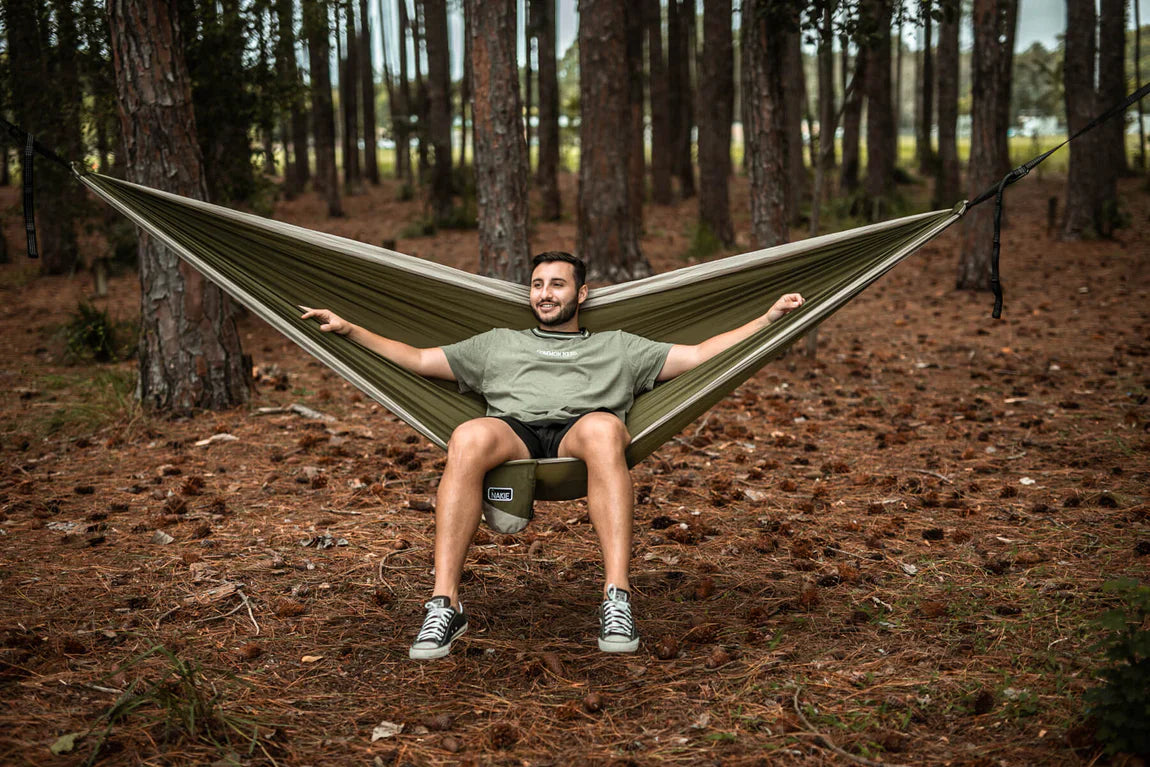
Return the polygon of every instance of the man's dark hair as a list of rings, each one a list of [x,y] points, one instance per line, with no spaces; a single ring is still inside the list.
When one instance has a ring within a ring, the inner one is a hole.
[[[577,292],[585,283],[586,277],[586,264],[579,258],[565,252],[555,251],[541,252],[532,259],[532,271],[542,263],[555,262],[563,262],[571,264],[574,269],[576,286],[575,287]]]

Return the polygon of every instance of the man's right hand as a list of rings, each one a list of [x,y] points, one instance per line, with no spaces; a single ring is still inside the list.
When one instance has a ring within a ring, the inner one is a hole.
[[[301,319],[317,319],[320,323],[320,330],[324,332],[333,332],[344,337],[351,333],[355,325],[343,319],[328,309],[312,309],[305,307],[300,307],[305,309],[305,313],[301,317]]]

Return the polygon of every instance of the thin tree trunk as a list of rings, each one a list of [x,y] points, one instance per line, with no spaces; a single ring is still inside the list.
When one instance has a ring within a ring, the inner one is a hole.
[[[694,23],[693,0],[669,0],[668,11],[668,84],[672,133],[672,173],[679,178],[680,198],[687,199],[695,194],[694,172],[692,163],[693,93],[690,72],[692,53],[690,43],[690,28]]]
[[[467,111],[471,98],[472,89],[471,74],[470,29],[471,24],[467,6],[464,2],[462,10],[464,24],[463,49],[463,61],[464,67],[461,79],[460,108],[460,115],[461,137],[458,167],[462,168],[466,167],[468,124]]]
[[[783,109],[787,135],[787,182],[784,186],[788,219],[791,225],[797,225],[801,218],[801,206],[808,192],[808,183],[804,161],[804,144],[802,126],[806,100],[801,48],[801,37],[796,23],[794,31],[787,31],[783,37],[784,53],[784,71],[783,82],[784,94]]]
[[[305,113],[301,104],[302,99],[299,90],[301,86],[295,50],[295,33],[294,2],[290,0],[276,0],[277,24],[277,37],[275,53],[277,74],[282,85],[289,95],[285,108],[289,116],[290,135],[292,146],[292,165],[287,165],[286,158],[289,135],[285,130],[283,138],[285,153],[284,191],[287,198],[292,199],[303,189],[308,171],[308,151]]]
[[[429,120],[429,96],[423,72],[423,57],[425,50],[425,21],[424,0],[413,0],[415,13],[413,27],[413,33],[416,93],[415,104],[415,113],[419,116],[416,131],[419,176],[421,183],[430,167],[428,126]]]
[[[259,77],[270,84],[274,78],[271,68],[271,54],[269,41],[271,22],[271,9],[269,5],[262,11],[257,13],[256,23],[257,31],[258,61]],[[265,107],[259,110],[259,126],[263,144],[263,172],[269,176],[274,176],[277,171],[274,142],[275,116],[273,109]],[[287,159],[286,140],[285,136],[285,164]]]
[[[634,2],[625,4],[626,43],[629,121],[628,133],[630,138],[628,173],[628,198],[636,228],[642,230],[643,206],[645,195],[645,174],[643,60],[643,42],[644,30],[643,5]]]
[[[895,156],[897,149],[897,138],[892,103],[890,44],[891,14],[890,0],[869,0],[866,6],[874,21],[876,32],[868,50],[867,75],[867,117],[866,122],[867,158],[866,192],[869,201],[877,211],[880,201],[893,192]]]
[[[1002,163],[999,170],[999,178],[1005,175],[1014,166],[1010,158],[1009,136],[1011,93],[1011,85],[1013,77],[1013,61],[1019,0],[1005,0],[1001,5],[1001,33],[998,43],[1001,53],[998,62],[999,70],[997,74],[1000,83],[1005,83],[1005,87],[998,92],[997,117],[999,147],[997,154]]]
[[[1072,135],[1086,125],[1096,112],[1096,94],[1094,84],[1096,45],[1095,31],[1096,27],[1095,3],[1091,0],[1067,0],[1067,25],[1063,71],[1068,135]],[[1089,131],[1071,143],[1068,171],[1063,238],[1072,239],[1099,234],[1102,217],[1099,202],[1099,174],[1103,161],[1098,131]]]
[[[407,0],[397,0],[399,27],[398,36],[399,62],[399,80],[396,90],[397,101],[393,119],[396,133],[397,155],[396,176],[410,183],[414,182],[410,150],[412,102],[410,92],[407,61],[409,53],[408,46],[410,27],[407,9]]]
[[[475,132],[475,165],[480,243],[480,273],[525,284],[529,276],[527,170],[526,147],[522,126],[522,114],[516,58],[516,23],[515,0],[465,0],[469,20],[473,86],[472,115]]]
[[[998,136],[1008,128],[1003,122],[1004,112],[1001,108],[1003,93],[1010,94],[1009,71],[1002,66],[1001,59],[1009,53],[999,43],[1007,33],[1006,26],[1015,18],[1008,6],[1018,0],[975,0],[973,10],[974,47],[972,55],[972,108],[971,153],[968,168],[968,200],[1002,178],[1002,169],[1009,159],[1002,156],[1004,147]],[[991,205],[981,205],[969,210],[964,218],[963,243],[958,267],[957,284],[958,289],[989,290],[994,211]]]
[[[358,77],[360,69],[359,61],[357,25],[354,5],[350,3],[346,6],[345,37],[346,55],[343,60],[340,75],[340,95],[344,121],[344,152],[343,157],[345,176],[345,190],[350,194],[361,192],[362,176],[359,160],[359,89]]]
[[[559,220],[561,213],[561,205],[558,182],[558,173],[560,156],[559,113],[559,92],[557,74],[555,0],[532,0],[535,6],[531,15],[535,19],[538,38],[539,99],[539,134],[537,177],[541,206],[540,216],[544,220]]]
[[[955,204],[961,196],[960,168],[957,150],[957,127],[959,80],[959,49],[960,11],[947,9],[940,27],[938,50],[938,115],[939,151],[933,200],[934,208]]]
[[[626,23],[623,4],[609,0],[580,0],[578,33],[581,101],[579,194],[577,220],[577,251],[586,262],[592,279],[615,281],[628,280],[649,275],[651,268],[640,253],[635,213],[631,210],[628,192],[628,172],[631,141],[627,68]]]
[[[527,149],[527,158],[528,170],[530,174],[531,160],[532,130],[531,124],[533,68],[532,63],[532,43],[535,36],[533,26],[535,22],[532,15],[530,0],[525,0],[524,5],[525,16],[524,21],[525,62],[524,81],[524,130]]]
[[[1126,95],[1126,21],[1125,12],[1126,0],[1101,0],[1099,7],[1098,78],[1098,108],[1105,109],[1123,101]],[[1103,187],[1102,194],[1105,199],[1117,201],[1115,178],[1128,174],[1129,168],[1126,155],[1125,140],[1125,119],[1111,119],[1097,128],[1101,136],[1099,142],[1105,153],[1104,163],[1106,167],[1101,177]]]
[[[434,152],[434,166],[432,192],[434,216],[439,225],[447,224],[452,216],[453,181],[452,176],[450,77],[447,25],[446,0],[423,0],[424,17],[426,26],[424,32],[428,58],[427,90],[428,96],[428,121],[426,133]]]
[[[931,130],[933,122],[934,79],[933,42],[933,20],[931,14],[932,0],[922,0],[923,38],[923,48],[921,55],[920,77],[921,81],[918,103],[918,118],[916,128],[916,155],[918,162],[919,173],[924,176],[931,174],[935,164],[935,160],[931,143]]]
[[[1134,66],[1135,88],[1140,89],[1142,85],[1140,68],[1141,50],[1141,29],[1139,4],[1136,0],[1133,2],[1135,23],[1134,46]],[[1139,170],[1146,170],[1146,142],[1144,124],[1144,116],[1142,100],[1138,100],[1137,106],[1139,145]]]
[[[836,163],[835,136],[837,128],[837,111],[835,97],[833,42],[833,20],[836,4],[834,0],[830,0],[823,6],[823,14],[819,28],[818,61],[818,86],[819,120],[818,142],[820,159],[817,167],[828,173],[834,169]],[[844,49],[843,62],[845,72],[846,54]],[[846,84],[844,77],[843,88],[845,94]]]
[[[842,192],[852,195],[859,187],[860,155],[860,134],[863,103],[865,99],[868,63],[868,49],[863,45],[859,45],[855,58],[854,71],[852,80],[854,84],[845,102],[843,113],[843,136],[842,161],[840,185]]]
[[[671,108],[671,94],[670,79],[674,76],[669,73],[663,51],[662,13],[660,0],[645,0],[648,47],[648,69],[650,84],[649,94],[652,132],[652,157],[651,166],[652,202],[662,205],[670,205],[673,199],[671,180],[672,174],[672,152],[674,129]]]
[[[785,33],[779,20],[771,18],[769,0],[744,0],[742,16],[742,72],[746,82],[744,106],[744,130],[751,182],[751,212],[752,234],[757,247],[764,248],[787,242],[789,237],[786,200],[788,141],[784,111]]]
[[[359,0],[361,24],[361,34],[359,43],[360,79],[364,145],[363,169],[367,180],[374,185],[379,184],[379,170],[377,148],[375,81],[372,60],[372,47],[367,0]]]
[[[341,217],[343,213],[335,156],[335,121],[330,74],[330,48],[328,19],[326,6],[316,3],[304,3],[302,7],[303,13],[303,29],[308,42],[311,101],[312,132],[315,141],[316,163],[316,185],[326,201],[329,217]]]
[[[706,0],[704,7],[704,46],[699,75],[706,87],[700,88],[698,149],[699,155],[699,220],[726,248],[734,245],[734,235],[730,212],[729,194],[731,126],[733,115],[734,88],[733,73],[732,0]]]
[[[893,97],[893,126],[895,133],[896,159],[897,163],[897,152],[898,136],[901,129],[903,115],[902,106],[903,58],[903,31],[904,23],[902,7],[902,0],[894,0],[895,4],[893,10],[897,15],[898,19],[895,36],[895,57]]]
[[[180,411],[201,408],[223,409],[248,401],[248,378],[235,321],[236,312],[228,297],[144,230],[139,231],[141,298],[138,399],[157,410]],[[206,199],[207,189],[197,137],[189,73],[183,58],[179,24],[172,3],[161,0],[108,0],[110,30],[129,180],[196,199]],[[160,60],[164,66],[149,65]]]

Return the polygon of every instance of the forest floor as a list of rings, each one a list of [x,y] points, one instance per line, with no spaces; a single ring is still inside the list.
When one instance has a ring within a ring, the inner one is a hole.
[[[1108,241],[1060,242],[1046,232],[1047,199],[1064,194],[1064,179],[1032,177],[1010,189],[1003,241],[1004,319],[990,319],[991,296],[953,290],[961,225],[935,240],[821,326],[817,359],[794,352],[764,370],[633,471],[637,495],[633,585],[643,645],[634,655],[604,656],[594,645],[602,568],[584,502],[538,504],[536,521],[520,536],[477,534],[463,585],[472,627],[446,660],[418,663],[406,657],[431,587],[432,514],[443,454],[251,315],[242,322],[243,344],[259,373],[250,407],[170,419],[143,412],[131,400],[134,363],[65,365],[60,330],[84,299],[126,321],[139,311],[135,274],[113,278],[107,299],[92,299],[92,277],[39,278],[24,256],[18,190],[3,190],[0,203],[13,264],[0,266],[0,587],[0,764],[116,764],[635,765],[888,763],[989,765],[1090,764],[1102,753],[1084,722],[1083,694],[1104,662],[1097,619],[1118,603],[1102,584],[1124,575],[1146,582],[1150,548],[1150,196],[1143,181],[1123,181],[1121,199],[1133,223]],[[372,242],[399,237],[396,249],[468,269],[477,267],[475,231],[406,240],[400,234],[423,210],[387,186],[347,200],[348,218],[328,222],[314,197],[277,205],[276,217]],[[696,215],[694,201],[647,210],[642,248],[659,271],[682,265]],[[562,223],[535,225],[532,249],[573,249],[571,214]],[[732,195],[741,250],[750,249],[746,184],[737,180]],[[255,410],[295,404],[318,410],[334,420]],[[572,207],[574,179],[565,179],[565,206]],[[223,432],[237,439],[197,444]]]

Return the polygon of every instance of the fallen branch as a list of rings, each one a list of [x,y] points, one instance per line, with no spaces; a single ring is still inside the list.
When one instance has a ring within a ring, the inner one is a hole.
[[[871,767],[906,767],[891,763],[874,761],[851,753],[834,744],[830,739],[820,733],[807,718],[803,713],[799,701],[799,696],[802,690],[801,686],[796,686],[793,698],[793,707],[797,715],[813,737],[816,743],[853,762]]]

